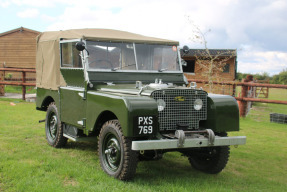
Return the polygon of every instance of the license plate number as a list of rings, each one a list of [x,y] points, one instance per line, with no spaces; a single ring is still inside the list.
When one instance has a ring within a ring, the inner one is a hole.
[[[141,117],[137,117],[137,130],[139,131],[137,131],[139,135],[145,135],[152,134],[154,130],[154,126],[155,120],[153,116],[141,116],[143,117],[139,116]]]

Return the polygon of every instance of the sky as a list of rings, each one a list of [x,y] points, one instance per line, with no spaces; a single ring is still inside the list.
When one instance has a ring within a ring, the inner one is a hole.
[[[209,49],[237,49],[238,71],[244,73],[261,73],[266,72],[270,75],[277,74],[287,68],[287,0],[170,0],[143,0],[141,1],[131,0],[18,0],[0,0],[0,33],[8,31],[22,26],[31,29],[42,32],[81,28],[101,28],[114,29],[137,33],[143,35],[179,41],[182,48],[185,44],[192,48],[204,48],[203,44],[193,41],[196,34],[194,32],[197,27],[204,35]]]

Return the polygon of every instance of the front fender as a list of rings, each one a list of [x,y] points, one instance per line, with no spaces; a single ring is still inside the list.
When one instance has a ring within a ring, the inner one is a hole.
[[[239,131],[239,110],[237,102],[232,96],[224,95],[210,94],[208,95],[207,106],[207,120],[203,121],[200,122],[200,126],[204,128],[208,128],[213,130],[215,132]]]
[[[109,93],[105,93],[93,91],[87,93],[87,128],[91,131],[93,131],[95,123],[100,114],[105,111],[109,111],[115,114],[119,121],[121,125],[124,136],[128,137],[132,137],[136,135],[134,132],[134,117],[139,116],[150,116],[152,115],[157,116],[158,113],[157,108],[157,104],[155,100],[149,97],[145,96],[139,96],[135,95],[135,96],[118,95]]]

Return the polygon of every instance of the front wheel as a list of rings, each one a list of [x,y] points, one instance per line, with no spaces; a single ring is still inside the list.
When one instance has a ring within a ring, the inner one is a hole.
[[[113,120],[106,122],[103,126],[99,135],[98,146],[98,150],[100,161],[101,166],[104,171],[109,175],[118,179],[123,180],[129,180],[133,178],[135,174],[138,160],[138,155],[136,151],[131,151],[131,140],[122,135],[121,127],[118,120]]]

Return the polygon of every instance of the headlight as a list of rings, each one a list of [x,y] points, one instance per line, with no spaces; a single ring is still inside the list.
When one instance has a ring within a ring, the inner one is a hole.
[[[203,105],[203,101],[200,99],[196,99],[194,102],[194,109],[196,110],[200,110],[201,109]]]
[[[166,105],[165,101],[161,99],[158,99],[157,102],[158,107],[158,111],[163,111]]]

